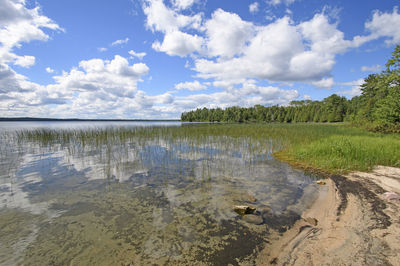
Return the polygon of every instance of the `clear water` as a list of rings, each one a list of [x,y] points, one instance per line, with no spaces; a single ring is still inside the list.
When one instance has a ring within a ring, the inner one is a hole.
[[[0,264],[9,265],[17,264],[36,265],[60,264],[89,265],[146,265],[150,264],[165,265],[219,265],[251,263],[259,250],[265,247],[272,231],[281,232],[289,228],[314,198],[317,189],[311,177],[276,160],[271,155],[273,140],[255,140],[225,136],[201,136],[188,134],[174,136],[159,128],[184,126],[178,122],[158,123],[140,122],[109,123],[77,122],[13,122],[0,124]],[[115,137],[100,141],[91,139],[46,141],[19,137],[17,132],[46,128],[54,130],[94,130],[117,129],[121,126],[128,130],[146,126],[151,134],[125,137],[116,133]],[[253,215],[240,216],[232,208],[236,205],[250,205],[257,209]]]

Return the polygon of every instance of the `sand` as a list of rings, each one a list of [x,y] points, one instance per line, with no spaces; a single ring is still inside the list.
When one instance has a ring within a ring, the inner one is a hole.
[[[331,176],[326,180],[326,185],[322,186],[320,195],[311,208],[302,214],[303,219],[299,220],[293,227],[281,236],[276,236],[277,241],[272,241],[270,245],[261,251],[256,263],[260,265],[269,265],[273,264],[280,265],[400,265],[400,200],[385,196],[385,192],[395,192],[391,195],[400,195],[400,168],[378,166],[370,173],[355,172],[345,176]]]

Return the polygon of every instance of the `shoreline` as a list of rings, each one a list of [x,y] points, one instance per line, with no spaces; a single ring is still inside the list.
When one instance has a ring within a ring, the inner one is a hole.
[[[274,236],[277,241],[273,241],[260,252],[256,260],[257,265],[347,265],[351,264],[364,265],[400,265],[400,216],[400,200],[386,198],[384,192],[394,192],[400,196],[400,168],[377,166],[371,173],[357,172],[350,173],[345,176],[331,175],[325,180],[326,184],[321,187],[317,200],[306,210],[302,214],[302,219],[298,220],[291,229],[281,235]]]

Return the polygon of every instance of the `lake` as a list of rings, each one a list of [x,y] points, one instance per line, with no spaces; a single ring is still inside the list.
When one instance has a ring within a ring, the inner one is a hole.
[[[283,147],[283,141],[273,137],[250,137],[251,126],[241,126],[242,133],[231,133],[230,125],[165,122],[48,122],[0,122],[0,264],[7,265],[20,264],[33,265],[64,264],[87,265],[129,265],[167,264],[202,265],[252,264],[260,249],[267,248],[272,234],[279,234],[289,229],[316,197],[318,189],[314,178],[275,159],[271,154]],[[233,210],[235,205],[246,205],[256,209],[252,214],[240,215]]]

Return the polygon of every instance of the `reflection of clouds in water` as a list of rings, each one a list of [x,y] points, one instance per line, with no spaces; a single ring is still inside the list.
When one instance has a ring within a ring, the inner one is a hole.
[[[58,214],[54,211],[49,210],[50,202],[37,202],[33,203],[31,202],[29,192],[24,189],[26,186],[30,185],[38,184],[43,181],[41,171],[46,167],[51,166],[45,162],[52,158],[56,158],[63,155],[60,151],[55,153],[38,156],[29,154],[25,154],[19,159],[17,164],[12,167],[7,176],[2,176],[2,181],[0,187],[0,208],[21,209],[36,215],[41,214],[45,214],[49,217],[56,217]],[[52,168],[48,168],[46,172],[54,170]]]
[[[84,173],[86,177],[90,180],[113,178],[117,179],[121,182],[127,181],[133,174],[143,174],[147,173],[147,169],[142,165],[136,144],[133,148],[129,143],[125,145],[109,146],[104,145],[100,146],[93,146],[87,145],[83,150],[74,150],[74,152],[65,152],[65,162],[73,167],[78,171]]]
[[[172,207],[177,207],[190,203],[193,205],[205,206],[202,212],[209,213],[211,217],[218,221],[231,219],[237,215],[232,211],[232,206],[243,201],[243,195],[253,195],[258,200],[253,204],[261,206],[268,206],[275,212],[279,213],[287,208],[288,205],[295,204],[297,199],[301,197],[304,192],[310,195],[316,193],[316,187],[311,185],[314,189],[304,189],[312,183],[309,177],[305,175],[300,171],[294,170],[283,163],[275,160],[270,160],[258,161],[253,159],[254,155],[250,154],[248,147],[244,147],[240,146],[230,150],[225,149],[223,152],[216,152],[211,156],[204,152],[178,152],[178,156],[187,158],[197,158],[192,163],[194,177],[193,184],[188,185],[185,189],[177,188],[173,182],[166,188],[164,187],[160,188]],[[299,208],[298,211],[300,214],[303,209]],[[208,150],[203,145],[203,150]],[[254,156],[260,156],[256,152]]]
[[[207,158],[208,154],[205,152],[200,152],[192,151],[194,152],[189,152],[178,150],[177,150],[175,154],[176,154],[177,158],[193,161],[198,160],[200,160],[204,158]]]
[[[1,191],[0,196],[0,208],[21,209],[36,215],[48,212],[49,203],[45,202],[35,203],[31,203],[28,193],[23,191],[20,184],[2,184],[0,188]]]
[[[38,220],[44,221],[53,219],[59,216],[62,212],[49,209],[52,202],[46,201],[36,202],[32,202],[31,196],[29,191],[25,187],[39,184],[43,181],[42,174],[42,170],[47,167],[49,172],[54,172],[55,168],[51,164],[46,161],[56,159],[63,154],[59,152],[49,154],[38,156],[29,154],[19,155],[13,154],[19,158],[6,158],[14,163],[5,174],[0,176],[0,209],[11,209],[15,210],[14,215],[24,215],[23,212],[32,214],[33,216],[27,215],[28,219],[23,223],[24,227],[20,229],[20,232],[16,232],[10,243],[3,246],[0,243],[0,253],[3,265],[15,265],[23,263],[23,258],[21,255],[28,246],[36,240],[39,230]],[[14,226],[19,226],[22,220],[13,220]],[[10,228],[4,228],[6,231]]]
[[[118,140],[107,145],[96,145],[92,144],[80,145],[72,144],[62,147],[55,143],[55,152],[50,152],[53,147],[44,148],[31,146],[32,150],[41,151],[42,156],[22,156],[20,168],[23,172],[27,165],[37,165],[43,163],[42,168],[47,168],[45,172],[35,172],[32,168],[30,173],[24,173],[22,184],[42,182],[40,175],[56,173],[56,165],[63,165],[75,170],[90,180],[113,178],[124,182],[135,176],[148,177],[159,185],[161,177],[167,180],[168,185],[159,188],[170,203],[171,207],[178,207],[184,204],[200,202],[208,205],[207,209],[219,219],[228,219],[232,217],[230,210],[235,198],[235,194],[246,193],[254,195],[259,201],[275,210],[284,210],[289,203],[293,203],[297,194],[301,195],[305,186],[310,183],[309,178],[279,162],[267,158],[270,149],[268,145],[261,146],[258,141],[252,142],[246,138],[208,137],[201,140],[195,140],[188,138],[172,139],[158,137],[151,139],[143,139]],[[14,193],[20,193],[13,197],[18,199],[19,204],[29,206],[28,195],[17,187]],[[177,184],[181,181],[181,173],[187,176],[183,179],[189,184]],[[45,165],[52,158],[60,161]],[[43,204],[42,210],[46,209],[47,205]],[[36,203],[36,208],[41,205]],[[42,212],[36,209],[36,213]],[[49,153],[45,154],[46,149]]]
[[[284,211],[298,200],[303,193],[314,193],[306,187],[311,183],[309,178],[300,172],[290,169],[287,165],[274,160],[268,156],[273,149],[256,141],[251,142],[248,138],[210,137],[192,139],[187,137],[175,138],[161,135],[154,137],[133,136],[127,139],[111,138],[107,144],[86,141],[84,145],[78,142],[68,142],[63,145],[53,144],[39,146],[28,143],[30,152],[39,156],[25,155],[20,158],[12,179],[14,197],[18,203],[11,203],[9,199],[0,198],[0,207],[20,208],[32,213],[49,215],[47,198],[52,197],[60,203],[56,208],[73,208],[74,212],[92,217],[96,221],[92,209],[97,204],[89,204],[92,200],[103,202],[102,188],[107,187],[107,201],[98,211],[103,213],[107,209],[128,212],[133,209],[139,217],[137,224],[142,230],[133,230],[133,234],[137,234],[140,252],[149,258],[159,259],[165,257],[179,258],[183,252],[194,253],[193,247],[221,246],[221,231],[225,238],[233,233],[226,233],[227,223],[235,227],[238,223],[251,227],[239,218],[233,210],[233,205],[251,204],[260,209],[268,205],[275,214]],[[77,188],[72,203],[62,205],[66,199],[50,193],[53,188],[57,192]],[[112,197],[114,190],[132,193],[117,204]],[[0,195],[4,197],[11,190],[10,184],[1,179]],[[111,212],[105,228],[109,231],[114,220],[120,213]],[[24,192],[27,185],[35,192],[35,203],[31,203],[28,192]],[[93,181],[108,178],[126,182],[122,185],[115,182],[107,182]],[[130,209],[114,208],[121,202],[126,202]],[[135,205],[129,205],[130,197],[137,197]],[[301,212],[303,207],[300,203],[293,210]],[[51,196],[38,196],[41,192]],[[203,239],[214,241],[211,245]],[[254,197],[258,200],[252,203]],[[88,204],[81,203],[89,200]]]
[[[135,174],[147,174],[150,168],[159,168],[182,167],[178,164],[180,160],[193,161],[196,165],[194,168],[196,178],[204,178],[205,172],[208,178],[210,164],[217,160],[221,161],[218,166],[219,170],[224,173],[226,169],[232,173],[237,172],[236,168],[241,167],[249,161],[254,160],[256,152],[251,153],[251,149],[244,139],[235,140],[233,141],[224,137],[216,141],[208,138],[206,144],[201,142],[183,138],[178,140],[164,139],[159,137],[149,140],[132,140],[126,143],[118,143],[111,145],[98,145],[100,146],[86,144],[86,147],[74,146],[64,150],[64,162],[72,166],[78,171],[82,172],[90,180],[115,178],[122,182],[126,181]],[[268,152],[259,148],[257,152]]]

